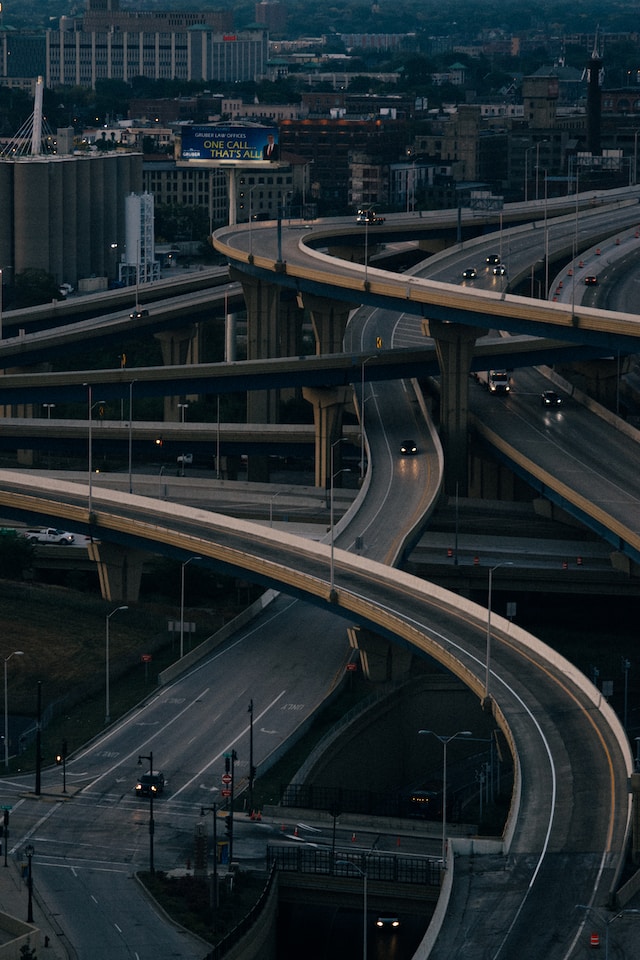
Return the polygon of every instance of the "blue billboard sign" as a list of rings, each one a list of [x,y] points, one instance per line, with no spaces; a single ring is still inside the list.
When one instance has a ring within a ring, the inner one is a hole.
[[[229,162],[273,161],[278,159],[278,129],[272,126],[248,126],[228,124],[224,125],[188,126],[182,129],[181,160],[203,160]]]

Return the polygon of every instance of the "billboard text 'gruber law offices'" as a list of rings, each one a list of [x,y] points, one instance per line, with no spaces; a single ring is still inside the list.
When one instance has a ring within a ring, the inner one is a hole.
[[[181,160],[208,160],[245,162],[263,160],[263,150],[267,142],[267,136],[272,135],[277,139],[277,127],[252,127],[237,125],[210,125],[186,127],[182,131]]]

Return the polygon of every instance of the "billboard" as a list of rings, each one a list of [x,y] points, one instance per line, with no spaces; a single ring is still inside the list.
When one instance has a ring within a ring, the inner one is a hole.
[[[204,160],[226,162],[274,161],[279,159],[278,130],[273,126],[252,126],[236,124],[186,126],[182,131],[181,160]]]

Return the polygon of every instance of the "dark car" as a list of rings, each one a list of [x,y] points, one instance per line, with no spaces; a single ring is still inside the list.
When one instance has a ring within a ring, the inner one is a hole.
[[[477,277],[477,271],[475,267],[470,267],[463,270],[462,277],[465,279],[473,279]]]
[[[405,440],[401,443],[400,450],[401,455],[412,455],[417,453],[417,446],[414,440]]]
[[[541,402],[543,406],[557,406],[562,403],[562,399],[555,391],[549,390],[545,390],[541,395]]]
[[[149,315],[148,309],[144,309],[138,308],[129,314],[130,319],[139,319],[145,317]]]
[[[584,281],[585,285],[595,285],[598,283],[598,279],[596,275],[592,275],[585,277]]]
[[[486,263],[489,265],[495,265],[500,263],[500,256],[497,254],[491,254],[486,257]]]
[[[164,775],[160,770],[143,774],[139,779],[136,785],[135,790],[137,796],[147,797],[151,795],[156,796],[163,792],[165,783]]]
[[[506,274],[506,265],[499,263],[493,267],[493,275],[498,276],[502,276]]]

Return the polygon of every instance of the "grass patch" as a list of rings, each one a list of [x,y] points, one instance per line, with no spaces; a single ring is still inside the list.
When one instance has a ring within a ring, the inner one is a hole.
[[[234,875],[232,888],[224,878],[219,878],[218,889],[218,907],[214,910],[212,904],[212,888],[210,879],[190,876],[175,877],[162,872],[151,874],[147,872],[139,874],[139,878],[149,892],[173,920],[210,943],[217,943],[229,934],[253,909],[267,886],[267,876],[246,872],[239,872]]]
[[[106,619],[120,604],[106,601],[96,595],[66,588],[0,581],[0,602],[3,614],[3,648],[6,657],[14,651],[22,651],[22,656],[12,656],[7,665],[9,710],[12,716],[36,719],[38,683],[41,690],[42,721],[42,754],[45,765],[51,761],[66,738],[70,754],[105,729]],[[114,722],[156,689],[158,674],[179,657],[179,637],[168,632],[167,623],[180,617],[174,604],[155,602],[135,602],[109,619],[110,715]],[[242,604],[232,609],[225,597],[224,610],[214,607],[185,609],[185,619],[196,623],[198,633],[189,636],[185,650],[202,641],[219,629],[223,621],[242,609]],[[35,744],[28,736],[18,757],[10,759],[13,772],[33,769],[35,765]],[[142,654],[151,655],[151,663],[144,664]]]

